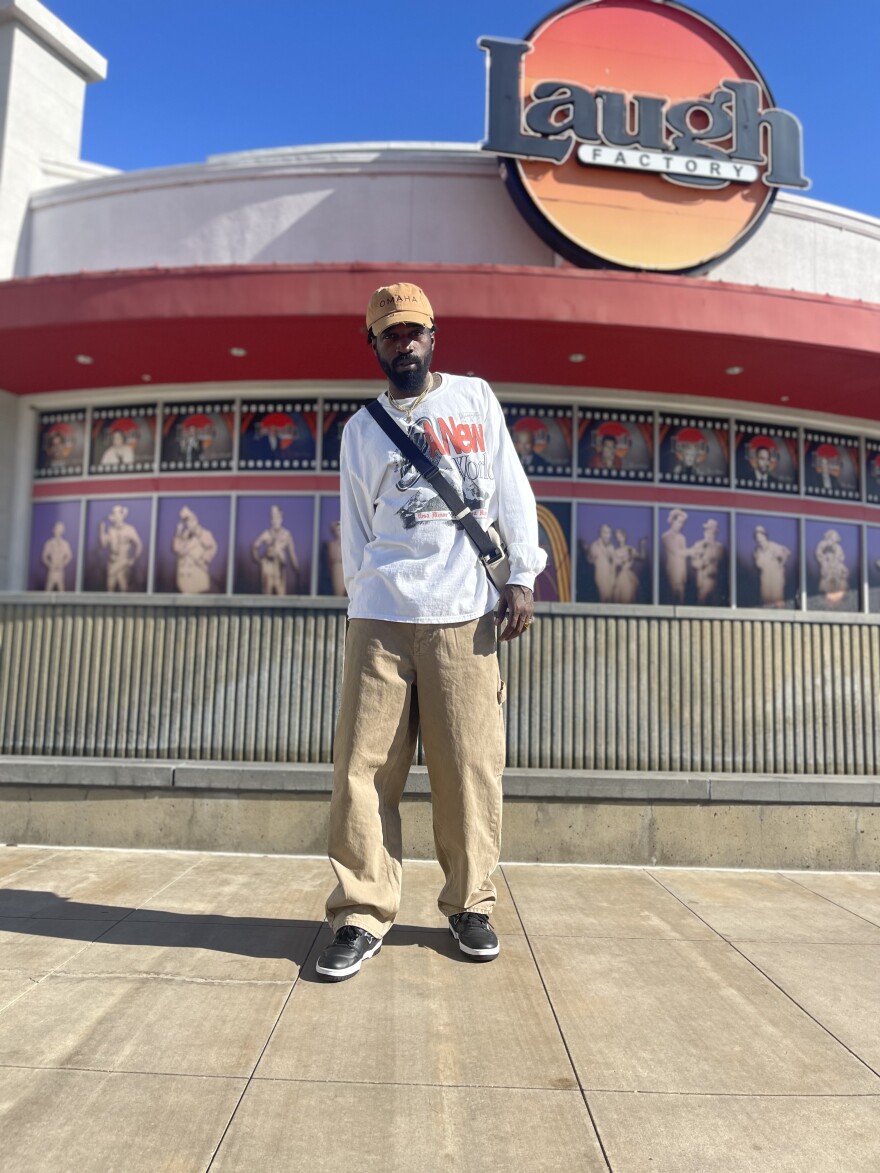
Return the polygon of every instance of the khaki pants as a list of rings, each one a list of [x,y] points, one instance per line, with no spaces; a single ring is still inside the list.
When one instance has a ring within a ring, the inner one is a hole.
[[[478,620],[452,625],[413,624],[358,619],[351,621],[346,639],[342,702],[336,731],[334,785],[330,811],[329,854],[338,882],[326,904],[327,917],[334,932],[346,924],[356,925],[381,938],[393,924],[400,906],[402,846],[399,805],[412,761],[420,726],[432,792],[433,826],[437,857],[447,879],[437,902],[446,917],[467,910],[490,913],[497,895],[491,877],[499,859],[502,799],[501,778],[504,763],[503,692],[497,657],[493,611]]]

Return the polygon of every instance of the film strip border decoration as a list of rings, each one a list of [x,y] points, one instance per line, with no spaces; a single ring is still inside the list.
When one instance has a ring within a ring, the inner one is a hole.
[[[880,505],[880,438],[747,419],[575,404],[506,401],[502,404],[508,429],[524,469],[533,480],[610,481],[756,492]],[[338,472],[342,429],[364,400],[337,396],[211,400],[97,407],[39,413],[33,475],[36,481],[166,474],[203,476],[232,470],[250,474]]]

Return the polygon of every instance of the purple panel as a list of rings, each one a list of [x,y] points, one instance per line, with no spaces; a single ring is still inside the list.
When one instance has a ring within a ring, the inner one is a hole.
[[[612,603],[649,603],[652,598],[652,534],[653,524],[651,508],[600,503],[596,504],[577,504],[577,544],[578,548],[577,601]]]
[[[152,507],[152,500],[148,498],[118,498],[111,497],[87,502],[83,589],[89,591],[140,593],[146,592]]]
[[[237,507],[234,577],[234,589],[236,594],[301,595],[310,594],[312,560],[314,497],[275,494],[264,496],[240,496]]]
[[[155,591],[162,593],[198,594],[209,593],[225,593],[229,550],[230,497],[191,497],[162,498],[159,502],[155,575]]]
[[[43,502],[33,504],[28,581],[28,590],[70,592],[76,587],[76,567],[79,547],[80,529],[80,501],[66,501],[62,502]]]

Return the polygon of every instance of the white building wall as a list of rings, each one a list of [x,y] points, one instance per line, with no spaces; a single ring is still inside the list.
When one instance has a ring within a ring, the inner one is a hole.
[[[105,76],[107,62],[36,0],[0,0],[0,278],[26,275],[29,270],[27,255],[28,229],[25,223],[29,197],[37,189],[59,182],[59,174],[49,175],[46,169],[52,160],[63,166],[79,162],[85,88],[88,82]]]
[[[560,262],[518,214],[499,177],[496,159],[467,144],[356,144],[259,152],[215,158],[204,164],[117,175],[39,192],[31,198],[28,274],[205,265],[358,262],[553,266]],[[710,279],[880,302],[880,221],[799,197],[781,194],[763,225],[747,244],[711,272]]]
[[[553,253],[527,227],[502,188],[495,161],[466,147],[377,147],[359,146],[278,152],[139,173],[82,183],[73,188],[40,193],[32,199],[30,274],[151,267],[231,264],[369,262],[479,263],[553,265]]]

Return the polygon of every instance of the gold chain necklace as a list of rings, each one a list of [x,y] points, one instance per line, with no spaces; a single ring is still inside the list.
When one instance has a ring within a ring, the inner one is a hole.
[[[413,413],[434,388],[434,375],[430,374],[426,385],[422,392],[411,402],[405,407],[399,405],[391,394],[389,388],[387,391],[387,398],[390,406],[395,410],[406,416],[407,423],[412,423],[412,419]]]

